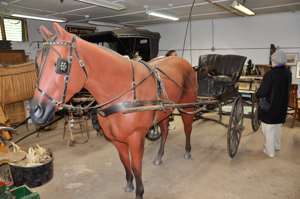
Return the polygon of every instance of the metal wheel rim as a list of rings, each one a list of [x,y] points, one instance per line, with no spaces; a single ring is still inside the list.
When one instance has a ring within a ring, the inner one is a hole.
[[[239,96],[234,102],[232,109],[231,116],[230,114],[230,119],[228,127],[227,140],[227,148],[229,156],[232,158],[235,156],[238,150],[239,145],[242,133],[243,127],[243,115],[244,115],[243,111],[243,107],[242,98]]]

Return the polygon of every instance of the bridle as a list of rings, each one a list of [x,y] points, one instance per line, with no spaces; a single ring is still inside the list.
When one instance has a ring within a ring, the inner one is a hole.
[[[40,67],[40,71],[36,87],[37,89],[41,94],[41,96],[44,96],[51,101],[52,104],[56,106],[61,107],[65,105],[65,103],[70,74],[71,69],[73,61],[74,56],[74,54],[77,59],[80,67],[83,71],[85,75],[86,81],[88,77],[88,76],[85,63],[80,57],[77,50],[76,41],[77,36],[73,36],[71,42],[65,41],[56,41],[56,37],[50,40],[43,43],[41,58],[41,65],[38,65],[37,61],[36,59],[36,64],[39,69]],[[47,62],[48,57],[50,50],[50,49],[54,51],[58,56],[58,58],[55,64],[55,69],[56,73],[64,76],[64,85],[63,94],[60,100],[53,99],[49,94],[39,87],[39,83],[44,67],[44,66]],[[51,48],[53,46],[63,46],[69,48],[69,54],[66,60],[61,55],[55,48]],[[37,55],[36,57],[36,58],[40,55]]]

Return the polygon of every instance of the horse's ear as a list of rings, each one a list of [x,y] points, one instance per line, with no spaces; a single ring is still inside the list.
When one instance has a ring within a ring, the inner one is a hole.
[[[61,27],[58,23],[54,22],[53,24],[53,28],[55,31],[57,35],[62,36],[66,31],[65,32],[64,28]]]
[[[52,36],[53,38],[53,33],[52,33],[43,25],[42,24],[39,28],[39,31],[42,36],[44,40],[49,40]]]

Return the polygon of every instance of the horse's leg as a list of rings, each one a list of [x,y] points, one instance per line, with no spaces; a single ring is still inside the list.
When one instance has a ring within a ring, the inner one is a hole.
[[[143,183],[142,180],[142,162],[144,150],[144,140],[145,134],[144,134],[141,132],[134,132],[129,138],[129,146],[131,157],[132,169],[135,177],[136,185],[136,199],[143,199],[144,189]]]
[[[115,141],[111,142],[114,144],[117,149],[119,153],[120,159],[125,169],[126,175],[127,184],[125,188],[125,192],[131,192],[134,190],[133,179],[132,169],[131,169],[129,153],[129,149],[127,144]]]
[[[191,145],[190,140],[191,136],[192,128],[193,119],[194,115],[192,115],[181,113],[182,121],[183,119],[184,129],[186,137],[185,153],[184,158],[187,159],[191,159]]]
[[[155,158],[153,163],[156,165],[160,165],[162,162],[162,158],[164,154],[164,150],[166,141],[167,140],[168,132],[169,121],[169,117],[166,117],[166,119],[162,120],[159,124],[161,131],[161,140],[160,147],[158,151],[157,156]]]

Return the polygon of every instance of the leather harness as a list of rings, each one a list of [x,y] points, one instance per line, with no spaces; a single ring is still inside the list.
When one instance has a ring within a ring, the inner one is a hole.
[[[138,82],[136,82],[135,75],[135,67],[134,63],[130,59],[130,63],[132,72],[132,86],[117,96],[101,104],[90,106],[94,103],[90,103],[87,107],[77,107],[69,105],[65,102],[69,79],[74,54],[79,64],[85,75],[86,79],[88,79],[88,75],[85,62],[81,59],[78,53],[76,43],[76,36],[73,36],[71,42],[63,41],[56,41],[56,38],[52,38],[52,40],[45,42],[42,48],[42,59],[41,57],[42,64],[39,66],[36,61],[37,66],[41,69],[38,80],[38,84],[39,83],[43,68],[47,61],[48,56],[50,49],[51,49],[59,56],[55,64],[56,73],[64,75],[64,85],[63,94],[60,101],[54,99],[37,85],[37,89],[41,94],[42,96],[46,96],[52,103],[60,108],[63,108],[75,110],[81,109],[82,110],[97,110],[98,114],[105,117],[115,113],[122,112],[126,111],[127,109],[140,107],[147,106],[154,106],[157,108],[154,110],[165,110],[166,105],[174,105],[174,102],[169,101],[167,94],[164,87],[163,81],[161,80],[160,73],[165,76],[173,82],[179,87],[183,87],[159,68],[157,67],[152,67],[143,61],[138,61],[149,70],[149,74]],[[156,100],[144,101],[137,100],[137,96],[136,89],[139,86],[150,77],[154,77],[156,84]],[[69,48],[69,55],[67,59],[62,58],[59,52],[55,48],[50,48],[53,46],[64,46]],[[126,101],[114,104],[110,104],[119,99],[129,92],[133,92],[133,101]],[[167,98],[167,100],[162,98]]]

